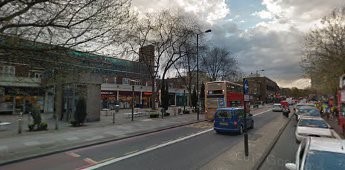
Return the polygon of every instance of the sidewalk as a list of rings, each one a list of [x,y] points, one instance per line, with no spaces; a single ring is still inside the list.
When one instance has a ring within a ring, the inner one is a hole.
[[[138,117],[134,117],[134,121],[131,121],[131,109],[125,109],[116,114],[115,124],[112,124],[112,114],[105,115],[107,114],[102,111],[101,121],[99,122],[86,123],[86,126],[78,127],[71,127],[69,123],[59,121],[59,130],[53,130],[53,127],[49,127],[49,131],[29,132],[24,131],[22,134],[17,134],[16,125],[11,125],[15,129],[9,129],[4,131],[0,131],[0,164],[13,161],[61,151],[65,151],[71,149],[103,142],[125,138],[142,134],[161,130],[198,122],[195,113],[180,115],[174,115],[173,109],[168,111],[172,114],[163,119],[160,117],[151,119],[146,116]],[[47,120],[49,124],[53,122],[52,115],[45,115],[43,120]],[[258,109],[252,109],[254,113],[258,113],[268,109],[266,107],[262,107]],[[200,121],[203,121],[205,115],[201,114],[200,117]]]
[[[336,118],[332,119],[328,119],[324,117],[323,117],[325,121],[329,124],[338,135],[343,139],[345,138],[343,132],[341,128],[338,124],[338,122]]]

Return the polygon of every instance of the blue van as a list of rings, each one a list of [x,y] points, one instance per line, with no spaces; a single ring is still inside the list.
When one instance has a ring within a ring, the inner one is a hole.
[[[243,133],[244,125],[244,119],[243,117],[245,113],[243,108],[238,108],[232,107],[228,108],[218,108],[214,116],[214,129],[217,133],[224,132],[238,132],[236,133],[241,134]],[[254,124],[253,115],[248,113],[247,116],[247,127],[251,129],[254,128]]]

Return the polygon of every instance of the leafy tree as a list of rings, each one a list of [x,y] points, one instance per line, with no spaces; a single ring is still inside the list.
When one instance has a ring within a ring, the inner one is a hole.
[[[312,82],[312,87],[316,88],[320,92],[336,95],[339,78],[339,76],[345,73],[345,44],[344,46],[345,38],[345,7],[339,9],[335,9],[330,15],[324,17],[321,21],[321,25],[317,26],[306,35],[305,37],[304,56],[302,60],[301,64],[307,76],[311,78]]]

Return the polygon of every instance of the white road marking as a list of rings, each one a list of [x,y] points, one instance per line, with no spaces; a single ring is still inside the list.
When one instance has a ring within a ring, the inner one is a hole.
[[[129,158],[143,154],[147,152],[148,152],[170,145],[183,141],[196,136],[212,131],[213,131],[213,128],[211,128],[198,133],[192,134],[192,135],[177,139],[173,141],[172,141],[149,148],[136,152],[132,154],[127,155],[117,158],[104,162],[82,169],[85,170],[91,170],[103,167],[104,166],[118,162]]]
[[[124,155],[128,155],[138,152],[140,150],[133,150],[135,151],[131,151],[124,154]]]
[[[253,115],[253,116],[257,116],[265,113],[271,111],[271,109],[264,111]]]
[[[90,158],[85,158],[84,161],[87,162],[87,163],[93,165],[98,163]]]
[[[66,152],[67,155],[74,157],[80,157],[80,155],[72,152]]]

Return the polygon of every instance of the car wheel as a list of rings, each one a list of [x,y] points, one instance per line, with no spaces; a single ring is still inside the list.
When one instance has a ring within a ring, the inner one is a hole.
[[[250,129],[254,129],[254,121],[252,119],[252,123]]]
[[[239,129],[239,135],[242,135],[243,133],[243,126],[241,125]]]
[[[295,140],[297,144],[298,144],[301,142],[297,140],[297,137]]]

